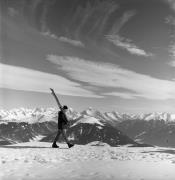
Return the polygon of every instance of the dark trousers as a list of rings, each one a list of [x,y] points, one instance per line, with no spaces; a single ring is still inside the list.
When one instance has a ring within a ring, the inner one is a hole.
[[[69,142],[66,136],[65,131],[64,129],[58,129],[57,134],[54,140],[54,142],[55,144],[58,140],[61,134],[62,134],[63,137],[66,143],[70,143]]]

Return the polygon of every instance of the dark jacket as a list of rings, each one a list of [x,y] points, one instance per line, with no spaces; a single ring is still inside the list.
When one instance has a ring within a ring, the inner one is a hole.
[[[64,112],[60,111],[58,113],[58,128],[61,129],[62,129],[64,125],[68,123],[68,121],[66,115],[65,116]]]

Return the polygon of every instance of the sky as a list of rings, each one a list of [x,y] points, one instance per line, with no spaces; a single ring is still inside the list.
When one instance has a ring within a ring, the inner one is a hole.
[[[73,108],[78,111],[91,107],[103,111],[114,111],[134,113],[159,112],[175,112],[175,0],[92,0],[86,0],[82,1],[78,0],[52,0],[48,1],[40,0],[1,0],[0,27],[0,109],[9,109],[23,107],[29,108],[42,107],[55,107],[56,103],[50,93],[49,88],[53,88],[57,94],[62,104]]]

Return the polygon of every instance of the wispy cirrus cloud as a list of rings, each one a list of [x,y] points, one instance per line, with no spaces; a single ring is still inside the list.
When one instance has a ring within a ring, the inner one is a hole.
[[[165,23],[169,24],[174,26],[175,24],[175,18],[172,16],[167,16],[165,19]]]
[[[52,87],[56,90],[57,93],[64,95],[76,96],[89,97],[98,98],[103,97],[97,95],[91,91],[89,90],[84,89],[80,84],[69,80],[61,76],[55,74],[51,74],[26,68],[8,65],[0,63],[0,88],[6,88],[10,89],[27,91],[42,92],[48,93],[49,92],[49,88]]]
[[[49,31],[48,31],[41,33],[45,36],[49,37],[53,39],[58,40],[62,42],[67,43],[74,46],[80,47],[84,47],[85,45],[80,41],[71,39],[63,36],[59,37],[58,37],[54,34]]]
[[[148,57],[153,55],[150,53],[144,52],[146,51],[142,49],[135,45],[132,41],[132,40],[125,38],[119,35],[119,33],[125,25],[130,19],[136,15],[136,11],[135,10],[132,10],[124,12],[120,19],[113,24],[113,26],[110,31],[105,37],[107,40],[113,44],[118,47],[126,50],[131,54],[137,55],[140,56],[144,56]]]
[[[127,39],[118,35],[106,35],[107,40],[111,42],[116,46],[126,50],[130,53],[135,55],[149,57],[147,56],[152,56],[152,54],[150,53],[145,52],[144,50],[138,47],[129,39]]]
[[[126,11],[123,15],[121,19],[121,24],[122,26],[134,16],[136,15],[136,11],[134,10],[129,10],[131,11]]]
[[[50,37],[50,38],[58,40],[58,37],[54,34],[49,31],[45,31],[47,32],[42,32],[42,35]]]
[[[168,99],[175,99],[175,81],[171,81],[155,78],[148,75],[140,74],[130,70],[124,69],[117,65],[108,63],[96,63],[91,61],[85,60],[75,57],[64,56],[48,55],[47,60],[56,65],[57,69],[66,72],[68,76],[72,79],[78,80],[79,81],[88,83],[93,86],[113,88],[123,88],[132,92],[133,93],[127,93],[115,92],[106,92],[114,96],[119,96],[126,99],[126,98],[130,99],[138,97],[149,99],[163,100]]]
[[[172,61],[168,63],[169,65],[174,67],[174,64],[175,60],[174,62],[175,56],[175,31],[170,30],[172,31],[171,32],[170,37],[171,37],[170,44],[168,47],[169,56],[171,57]],[[165,23],[169,24],[169,25],[174,28],[171,29],[174,29],[175,25],[175,17],[173,16],[169,16],[165,18]],[[175,5],[175,2],[174,3]]]
[[[84,45],[81,41],[75,40],[65,37],[61,36],[60,38],[59,36],[59,40],[63,42],[68,43],[74,46],[80,47],[84,47]]]
[[[175,9],[175,0],[164,0],[164,2],[166,2],[170,5],[170,9],[171,7],[174,11]]]
[[[20,13],[18,11],[11,7],[9,7],[8,10],[8,15],[10,15],[12,17],[16,16]]]
[[[115,96],[125,99],[135,99],[137,95],[137,94],[125,92],[111,92],[107,93],[103,93],[103,95],[111,96]]]
[[[170,61],[168,64],[169,66],[174,67],[175,67],[175,59],[174,61]]]
[[[170,45],[169,47],[169,51],[170,55],[172,58],[173,60],[175,57],[175,41],[174,44]]]
[[[113,25],[109,33],[107,34],[114,35],[115,35],[119,33],[119,32],[122,28],[130,19],[136,15],[136,11],[135,10],[132,10],[124,12],[122,16],[120,16],[122,17],[118,19],[120,20],[116,20],[116,21]]]

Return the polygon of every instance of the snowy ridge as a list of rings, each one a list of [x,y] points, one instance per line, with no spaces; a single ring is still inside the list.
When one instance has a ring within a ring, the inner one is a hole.
[[[8,111],[2,110],[0,110],[0,122],[22,122],[33,123],[40,122],[51,121],[55,121],[56,119],[57,113],[56,109],[52,108],[45,108],[47,109],[42,108],[28,109],[24,108],[21,108],[17,109],[13,109]]]
[[[8,111],[6,110],[0,110],[0,123],[15,122],[25,122],[31,124],[35,123],[39,123],[53,121],[57,122],[58,112],[59,110],[56,108],[40,108],[30,109],[24,108],[20,108],[18,109],[12,109]],[[68,120],[69,119],[75,119],[79,117],[80,115],[80,114],[76,112],[71,108],[69,108],[69,110],[67,113]]]
[[[155,120],[162,120],[168,123],[169,122],[175,122],[175,114],[168,113],[164,112],[158,112],[142,114],[136,114],[120,113],[116,111],[109,112],[105,112],[103,113],[91,107],[81,112],[77,112],[71,108],[70,107],[67,113],[67,116],[69,120],[74,120],[78,119],[82,117],[86,122],[88,117],[92,117],[98,119],[95,121],[99,120],[105,122],[105,121],[118,122],[122,122],[128,120],[142,120],[146,121]],[[15,122],[24,122],[33,123],[51,121],[57,121],[58,112],[58,108],[40,108],[30,109],[24,108],[21,108],[17,109],[12,109],[8,111],[6,110],[0,110],[0,123]]]
[[[102,113],[96,110],[91,107],[81,113],[89,116],[96,117],[96,118],[101,117],[102,119],[111,120],[118,122],[121,122],[127,120],[143,120],[147,121],[154,120],[164,120],[166,122],[175,122],[175,114],[168,113],[164,112],[157,112],[141,114],[136,114],[122,113],[116,112],[118,111],[106,112]]]

